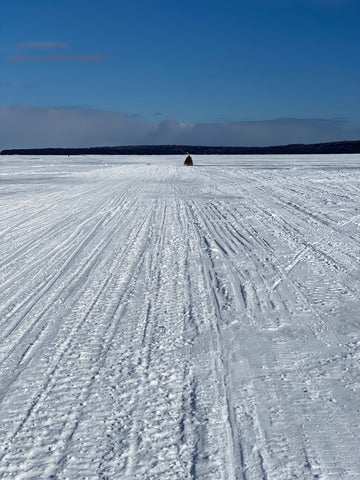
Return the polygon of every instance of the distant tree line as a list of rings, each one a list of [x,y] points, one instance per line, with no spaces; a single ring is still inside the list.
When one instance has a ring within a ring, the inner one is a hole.
[[[334,142],[311,144],[295,144],[265,147],[243,147],[205,146],[163,145],[148,145],[126,146],[100,147],[78,148],[46,148],[24,149],[9,149],[0,151],[2,155],[105,155],[186,155],[190,153],[194,155],[220,155],[227,154],[248,155],[287,154],[349,154],[360,153],[360,141],[343,141],[339,142]]]

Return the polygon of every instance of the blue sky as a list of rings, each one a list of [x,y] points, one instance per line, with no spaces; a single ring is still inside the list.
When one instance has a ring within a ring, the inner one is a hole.
[[[181,143],[229,145],[258,145],[360,139],[360,0],[222,0],[143,1],[13,0],[0,7],[0,119],[1,125],[0,148],[47,146],[72,146],[168,143]]]

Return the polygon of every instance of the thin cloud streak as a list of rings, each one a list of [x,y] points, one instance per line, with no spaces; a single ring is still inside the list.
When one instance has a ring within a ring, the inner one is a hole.
[[[32,41],[28,42],[22,42],[17,44],[17,47],[21,48],[36,49],[62,49],[69,48],[69,44],[65,43],[66,42],[45,41]]]
[[[74,147],[171,144],[225,146],[262,146],[298,143],[312,143],[345,140],[360,140],[360,129],[350,129],[342,119],[307,119],[285,118],[249,122],[213,123],[203,123],[188,125],[170,119],[162,121],[158,124],[139,120],[136,114],[96,110],[81,108],[37,108],[19,105],[0,107],[0,149],[11,148]]]
[[[72,55],[57,54],[53,55],[46,55],[24,56],[11,56],[7,57],[7,61],[11,63],[56,63],[67,62],[90,63],[97,63],[105,61],[106,57],[104,55],[94,54]]]

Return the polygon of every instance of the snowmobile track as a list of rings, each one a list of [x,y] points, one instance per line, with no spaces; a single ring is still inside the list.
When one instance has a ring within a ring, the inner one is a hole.
[[[360,478],[360,421],[358,397],[360,390],[360,338],[358,323],[360,280],[358,272],[360,253],[360,155],[282,157],[194,156],[195,167],[185,168],[181,157],[44,157],[40,160],[23,157],[3,157],[0,173],[0,478],[15,479],[227,480],[344,480]],[[36,162],[36,178],[31,172]]]

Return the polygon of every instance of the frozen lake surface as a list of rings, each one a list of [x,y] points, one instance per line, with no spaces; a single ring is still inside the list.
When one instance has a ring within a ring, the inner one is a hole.
[[[11,479],[265,480],[360,479],[360,155],[334,156],[194,156],[195,167],[183,167],[184,157],[91,157],[0,157],[0,478]]]

